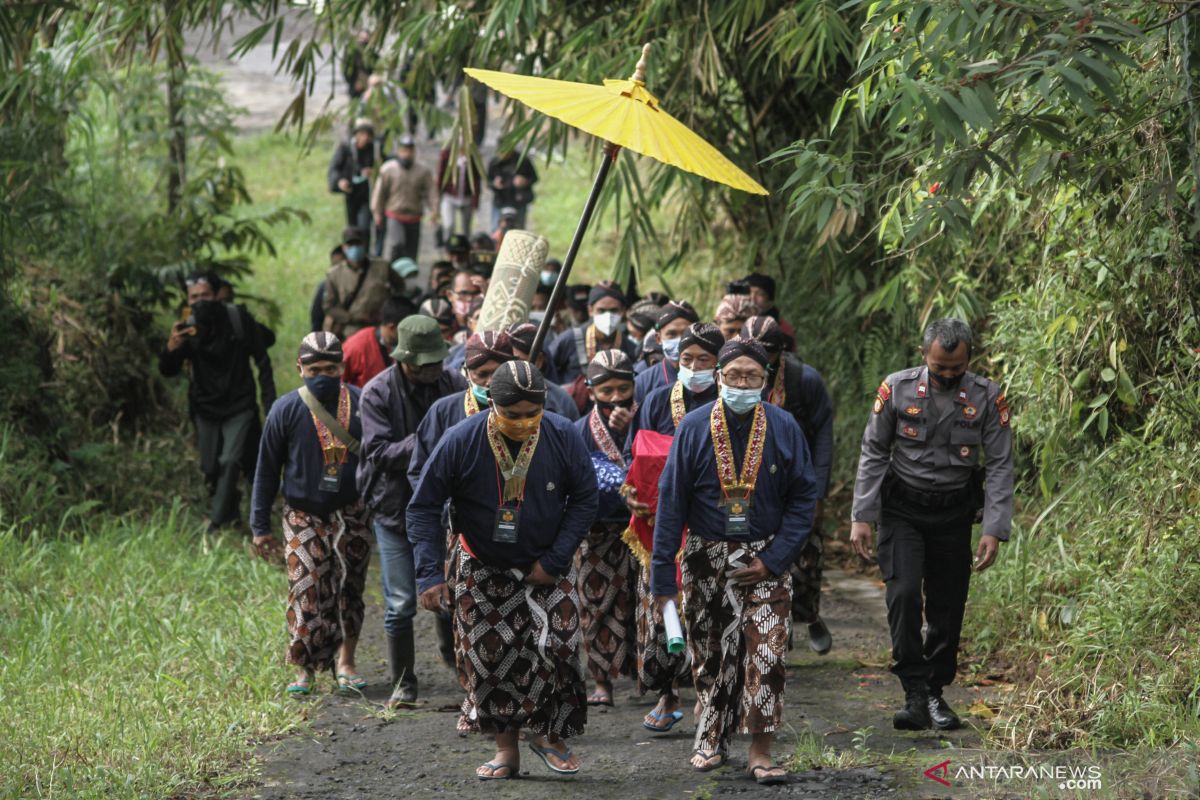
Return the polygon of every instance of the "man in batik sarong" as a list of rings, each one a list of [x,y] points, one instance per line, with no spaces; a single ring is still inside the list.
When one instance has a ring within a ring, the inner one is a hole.
[[[584,732],[587,712],[574,553],[595,519],[598,505],[596,475],[579,435],[563,417],[543,414],[546,394],[544,378],[530,362],[512,361],[502,364],[491,377],[488,396],[491,413],[474,415],[447,431],[424,466],[407,512],[408,535],[414,548],[420,603],[426,610],[453,610],[460,672],[467,693],[458,729],[486,733],[495,738],[496,755],[475,771],[480,780],[503,780],[519,775],[518,734],[523,727],[530,733],[529,747],[553,773],[578,773],[580,763],[565,741]],[[453,597],[445,582],[445,540],[439,520],[446,501],[453,502],[458,539],[452,554],[458,565]]]
[[[716,370],[718,355],[725,340],[716,326],[708,323],[694,323],[684,329],[678,340],[678,366],[677,381],[650,391],[639,413],[639,429],[672,436],[688,412],[707,405],[718,398]],[[660,622],[655,619],[649,566],[647,562],[640,574],[638,624],[639,659],[638,690],[658,693],[658,704],[643,718],[643,727],[657,733],[669,732],[685,716],[679,709],[678,683],[688,672],[687,659],[683,653],[668,653],[666,634]],[[626,501],[632,513],[645,518],[655,513],[631,482]]]
[[[810,532],[816,497],[815,478],[803,432],[790,414],[761,400],[768,360],[762,345],[751,339],[734,339],[723,345],[718,358],[721,398],[688,414],[680,423],[660,482],[652,564],[652,589],[659,610],[678,593],[675,559],[685,526],[689,530],[681,561],[683,614],[700,708],[691,764],[702,772],[724,765],[734,733],[751,734],[747,772],[760,784],[785,782],[787,774],[771,760],[771,744],[782,719],[786,648],[790,625],[791,585],[789,571]]]
[[[286,661],[300,670],[286,691],[293,695],[310,695],[316,670],[334,669],[340,690],[361,690],[367,685],[355,667],[355,651],[364,616],[363,592],[372,539],[365,510],[356,487],[355,473],[358,465],[361,434],[358,389],[342,382],[343,356],[340,341],[332,333],[318,332],[307,335],[300,345],[297,366],[305,386],[276,400],[264,425],[252,497],[251,528],[259,551],[276,547],[271,529],[271,508],[277,494],[283,493],[284,552],[288,575],[287,625],[290,638]]]
[[[636,583],[639,564],[622,536],[628,525],[629,513],[619,493],[628,467],[623,453],[626,440],[636,435],[637,406],[634,401],[634,372],[630,356],[619,350],[603,350],[589,363],[586,375],[593,408],[574,424],[591,456],[601,490],[599,514],[580,549],[578,583],[588,670],[596,688],[588,698],[589,705],[613,706],[613,680],[621,676],[633,676],[636,665],[636,633],[634,613],[637,604]]]

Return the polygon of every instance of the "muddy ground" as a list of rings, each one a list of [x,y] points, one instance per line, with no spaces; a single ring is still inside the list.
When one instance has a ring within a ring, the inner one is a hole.
[[[785,720],[788,730],[778,738],[777,758],[788,759],[794,771],[787,786],[760,788],[744,776],[746,739],[738,739],[728,766],[711,774],[696,774],[688,762],[695,725],[690,712],[672,734],[656,735],[641,728],[641,718],[653,705],[653,698],[635,696],[630,680],[617,682],[615,708],[589,711],[587,734],[571,742],[583,765],[574,779],[551,775],[529,751],[522,750],[521,781],[480,783],[473,770],[494,755],[487,738],[456,733],[455,722],[462,694],[454,674],[439,662],[430,614],[418,614],[418,674],[422,684],[420,709],[395,715],[381,709],[388,694],[379,591],[373,587],[358,665],[371,684],[363,697],[347,698],[331,694],[332,680],[323,675],[317,698],[297,702],[297,712],[312,718],[312,731],[259,747],[263,783],[244,796],[263,800],[441,796],[533,799],[588,795],[594,799],[727,796],[820,798],[979,797],[979,792],[941,787],[920,774],[946,758],[944,753],[979,747],[978,719],[960,732],[900,734],[891,729],[890,717],[901,695],[896,680],[886,670],[887,638],[881,585],[868,578],[835,571],[828,574],[823,613],[835,637],[835,649],[824,658],[811,653],[802,630],[790,655]],[[948,697],[963,712],[978,699],[980,690],[951,687]],[[685,690],[683,707],[690,710],[695,696]]]

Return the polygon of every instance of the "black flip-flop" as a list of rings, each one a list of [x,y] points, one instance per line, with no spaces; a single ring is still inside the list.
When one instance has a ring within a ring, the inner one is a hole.
[[[704,766],[699,766],[693,765],[693,769],[698,772],[709,772],[717,769],[725,765],[727,758],[725,753],[719,750],[708,753],[698,749],[693,752],[693,755],[699,755],[707,761],[716,758],[717,762]]]

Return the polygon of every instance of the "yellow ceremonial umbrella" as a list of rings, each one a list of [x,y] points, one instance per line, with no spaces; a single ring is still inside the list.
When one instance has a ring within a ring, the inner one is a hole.
[[[645,72],[650,44],[645,44],[632,78],[625,80],[606,80],[600,85],[557,80],[472,68],[465,68],[466,74],[499,92],[522,102],[532,108],[605,140],[609,143],[550,299],[547,315],[540,326],[530,353],[531,361],[539,354],[550,325],[553,313],[561,302],[574,260],[608,174],[620,148],[626,148],[700,176],[750,193],[767,195],[767,190],[731,162],[715,148],[661,108],[658,101],[645,87]]]

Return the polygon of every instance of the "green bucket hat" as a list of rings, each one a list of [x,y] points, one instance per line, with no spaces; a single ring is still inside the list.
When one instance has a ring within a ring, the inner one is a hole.
[[[441,361],[448,357],[449,351],[443,338],[438,321],[424,315],[411,315],[397,324],[397,344],[391,355],[398,362],[421,366]]]

